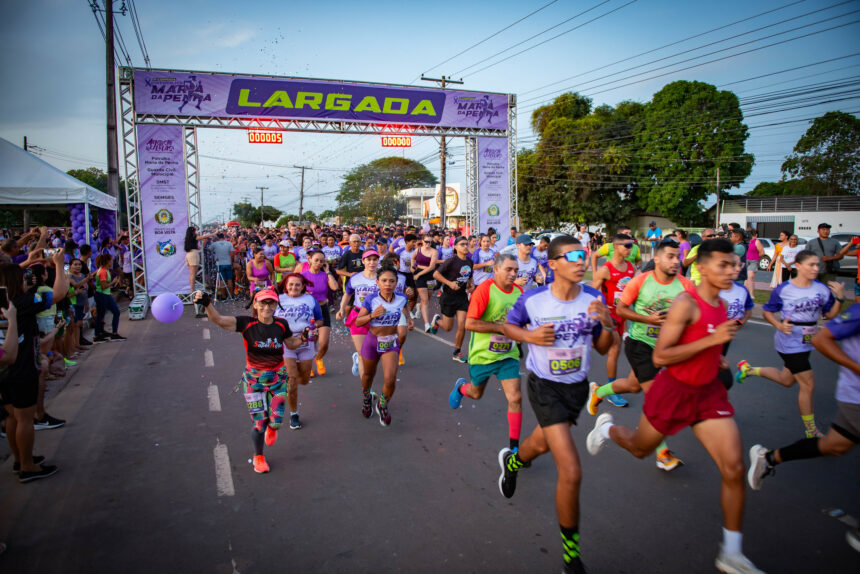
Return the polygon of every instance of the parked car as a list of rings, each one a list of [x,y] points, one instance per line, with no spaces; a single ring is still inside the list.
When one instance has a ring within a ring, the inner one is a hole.
[[[852,275],[856,275],[858,266],[858,258],[853,256],[849,257],[845,257],[839,261],[840,267],[840,272],[844,272]],[[832,233],[831,238],[836,239],[844,247],[846,244],[851,242],[853,238],[860,237],[860,233],[845,233],[841,232],[839,233]]]

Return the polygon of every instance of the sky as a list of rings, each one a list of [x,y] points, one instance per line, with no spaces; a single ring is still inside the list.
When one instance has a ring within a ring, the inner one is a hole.
[[[860,113],[860,0],[669,1],[665,0],[448,1],[422,3],[382,0],[373,3],[331,2],[188,0],[136,0],[140,29],[153,68],[291,76],[433,86],[419,76],[463,78],[463,89],[518,94],[518,147],[535,144],[529,123],[532,110],[568,90],[592,97],[594,106],[630,100],[646,102],[667,83],[678,80],[700,80],[737,93],[750,133],[745,149],[757,157],[753,171],[737,192],[747,192],[760,182],[779,180],[781,163],[814,118],[832,110]],[[105,44],[87,0],[31,0],[0,3],[0,136],[21,146],[24,135],[46,161],[63,170],[106,166]],[[299,171],[291,166],[305,165],[305,208],[319,212],[336,206],[335,196],[343,174],[358,165],[393,154],[423,162],[433,174],[439,175],[438,141],[432,137],[414,138],[412,149],[382,149],[379,136],[287,132],[282,145],[250,145],[243,130],[200,129],[198,135],[204,220],[227,217],[234,201],[260,201],[257,186],[266,186],[266,203],[293,214],[298,211]],[[145,66],[130,16],[115,16],[133,66]],[[463,182],[463,139],[449,137],[448,181]]]

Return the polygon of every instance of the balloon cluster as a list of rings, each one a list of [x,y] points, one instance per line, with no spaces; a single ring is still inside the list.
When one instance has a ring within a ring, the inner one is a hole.
[[[86,210],[83,203],[76,204],[69,204],[68,207],[70,214],[72,233],[72,238],[78,246],[86,243],[90,243],[90,239],[86,233]]]
[[[116,216],[116,212],[104,209],[99,209],[98,214],[98,228],[99,232],[98,235],[100,242],[104,240],[104,238],[115,238],[116,222],[115,218]]]

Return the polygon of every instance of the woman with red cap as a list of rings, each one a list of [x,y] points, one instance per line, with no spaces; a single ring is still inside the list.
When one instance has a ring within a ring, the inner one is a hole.
[[[283,424],[288,378],[288,374],[284,361],[285,349],[295,350],[307,341],[307,331],[302,332],[299,337],[294,337],[287,320],[273,316],[279,305],[279,297],[273,289],[265,288],[255,293],[252,300],[252,316],[223,316],[212,306],[209,294],[199,291],[194,292],[194,302],[203,305],[211,322],[226,330],[233,330],[242,334],[246,350],[246,365],[241,382],[244,386],[245,401],[254,424],[252,435],[255,451],[253,462],[255,473],[266,473],[270,470],[263,454],[263,445],[273,446],[277,439],[277,432]]]

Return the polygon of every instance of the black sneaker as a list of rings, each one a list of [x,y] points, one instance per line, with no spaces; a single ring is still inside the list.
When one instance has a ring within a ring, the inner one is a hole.
[[[34,421],[34,430],[43,430],[59,428],[65,425],[67,421],[53,417],[46,412],[42,419]]]
[[[58,467],[51,465],[46,466],[42,465],[40,470],[32,472],[26,471],[22,471],[18,473],[19,478],[18,479],[20,483],[25,483],[44,478],[50,477],[58,472]]]
[[[368,395],[363,398],[362,415],[366,418],[370,418],[373,412],[373,405],[372,407],[373,399],[373,393],[369,393]]]
[[[43,456],[34,455],[32,458],[33,464],[40,465],[45,461],[45,457]],[[13,464],[12,470],[15,474],[20,472],[20,463],[16,461]]]
[[[584,566],[580,557],[578,556],[570,560],[570,562],[565,562],[563,567],[562,574],[587,574],[587,571]]]
[[[80,338],[79,344],[82,346],[89,346],[93,345],[93,341],[88,340],[82,336]]]
[[[301,429],[303,426],[299,419],[299,414],[290,414],[290,429],[294,430]]]
[[[498,482],[500,491],[506,498],[510,498],[515,494],[517,471],[509,471],[508,464],[509,459],[514,456],[514,452],[509,448],[505,447],[499,451],[498,460],[501,470],[500,476]]]
[[[117,333],[112,333],[108,336],[111,341],[124,341],[128,339],[123,336],[122,336]]]
[[[94,336],[93,343],[96,344],[103,343],[109,341],[109,337],[107,333],[103,333]]]

